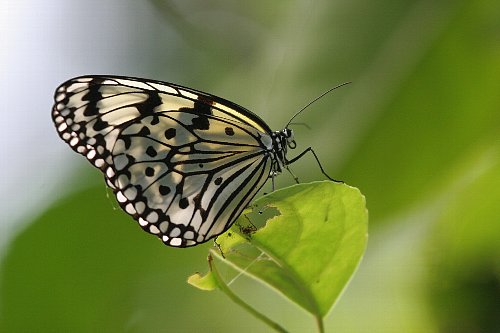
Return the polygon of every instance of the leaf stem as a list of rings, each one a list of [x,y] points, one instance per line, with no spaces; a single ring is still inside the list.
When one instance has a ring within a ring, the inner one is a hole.
[[[317,325],[318,327],[318,332],[320,333],[324,333],[325,331],[324,332],[324,327],[323,320],[321,316],[315,316]]]
[[[236,295],[230,289],[224,281],[220,276],[216,268],[213,264],[213,258],[210,252],[208,256],[208,263],[218,288],[227,295],[230,299],[243,308],[251,314],[278,332],[287,333],[287,331],[281,326],[253,308]],[[321,325],[322,328],[322,322]]]

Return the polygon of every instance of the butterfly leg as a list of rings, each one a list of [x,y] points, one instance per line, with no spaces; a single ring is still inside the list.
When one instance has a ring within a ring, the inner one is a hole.
[[[287,161],[287,164],[291,164],[293,163],[305,155],[306,153],[311,152],[313,155],[315,159],[318,164],[320,169],[324,176],[325,176],[330,180],[339,183],[345,183],[342,181],[336,180],[331,177],[325,172],[321,163],[315,152],[312,148],[313,147],[309,147],[306,149],[297,156],[292,159]]]
[[[297,184],[301,183],[300,182],[299,179],[292,171],[288,166],[285,166],[285,167],[287,170],[291,175],[294,179]]]
[[[225,259],[225,256],[220,245],[217,241],[217,237],[216,237],[213,239],[214,245],[219,251],[223,259]]]
[[[275,190],[275,178],[276,174],[275,176],[274,171],[271,175],[272,187],[272,191],[270,192],[274,192]]]

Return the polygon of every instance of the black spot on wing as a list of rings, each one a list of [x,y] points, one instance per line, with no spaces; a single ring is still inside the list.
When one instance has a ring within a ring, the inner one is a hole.
[[[143,136],[145,137],[151,134],[151,133],[148,127],[144,126],[143,126],[141,130],[138,133],[139,136]]]
[[[103,99],[102,93],[100,92],[101,84],[103,80],[95,78],[89,84],[87,93],[82,96],[82,101],[90,101],[87,105],[84,110],[83,115],[88,117],[98,115],[99,109],[97,106],[97,102]]]
[[[211,106],[213,102],[213,101],[206,99],[208,98],[203,98],[205,97],[201,95],[199,96],[198,97],[199,101],[195,101],[194,105],[194,109],[195,109],[197,113],[208,115],[212,115],[212,110]]]
[[[181,209],[185,209],[186,208],[189,206],[189,202],[187,198],[183,198],[179,200],[179,206]]]
[[[159,117],[157,115],[153,115],[150,123],[151,125],[155,125],[159,124]]]
[[[149,146],[146,150],[146,154],[151,157],[155,157],[157,155],[157,151],[151,146]]]
[[[93,130],[98,131],[100,131],[108,127],[109,125],[108,123],[98,118],[94,124],[93,126]]]
[[[145,170],[145,175],[149,177],[150,177],[154,176],[155,172],[155,170],[151,167],[147,167]]]
[[[209,118],[203,115],[199,115],[201,116],[192,119],[192,124],[190,127],[191,129],[198,130],[207,130],[210,128],[210,124],[208,119]]]
[[[84,116],[89,117],[95,116],[99,114],[99,110],[96,106],[95,102],[93,103],[89,103],[85,108],[83,114]]]
[[[155,114],[154,109],[162,104],[162,100],[159,94],[155,92],[147,92],[148,96],[148,97],[144,102],[140,103],[136,106],[139,112],[143,115],[151,115]]]
[[[127,154],[125,154],[126,157],[128,161],[128,165],[134,164],[136,161],[135,157],[131,155]]]
[[[174,128],[170,128],[165,131],[165,138],[169,140],[175,137],[176,135],[176,129]]]
[[[100,80],[95,79],[88,83],[87,93],[82,96],[82,101],[94,101],[102,99],[102,95],[100,91],[101,85],[99,84],[103,82]]]
[[[171,190],[168,186],[160,185],[159,188],[159,193],[164,196],[169,194],[171,191]]]
[[[234,129],[231,127],[226,127],[225,130],[225,134],[229,136],[233,136],[235,133],[234,134]]]

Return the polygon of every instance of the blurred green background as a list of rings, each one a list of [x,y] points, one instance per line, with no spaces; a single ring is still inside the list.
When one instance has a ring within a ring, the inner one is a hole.
[[[295,120],[311,127],[295,126],[299,148],[313,146],[330,175],[360,189],[366,195],[370,218],[370,237],[366,255],[353,280],[325,321],[327,332],[500,332],[500,1],[361,0],[307,1],[154,0],[141,2],[47,1],[44,5],[30,6],[28,1],[8,1],[1,6],[4,19],[23,2],[26,10],[13,25],[28,26],[30,16],[54,27],[32,35],[17,31],[16,45],[44,42],[52,50],[49,57],[38,56],[37,60],[52,69],[43,74],[43,96],[29,100],[29,111],[45,119],[37,127],[47,153],[36,155],[23,175],[32,181],[2,195],[2,211],[12,210],[11,199],[22,203],[23,219],[2,218],[2,224],[15,224],[2,248],[0,272],[0,332],[268,332],[268,328],[256,321],[219,292],[203,293],[185,284],[186,277],[197,270],[205,271],[208,244],[188,249],[168,248],[141,230],[126,214],[122,213],[106,191],[101,175],[60,141],[50,123],[52,92],[64,79],[83,74],[131,75],[174,82],[221,96],[257,112],[274,129],[280,129],[298,109],[330,87],[345,81],[354,82],[322,98]],[[241,296],[293,332],[313,332],[314,319],[269,290],[241,278],[233,286]],[[312,158],[305,157],[292,168],[303,182],[324,179]],[[16,128],[9,124],[18,159],[21,151],[38,151],[37,140],[32,141],[33,147],[18,143]],[[40,81],[41,75],[22,71],[21,76],[29,85]],[[20,85],[9,83],[3,77],[3,94],[18,92]],[[35,204],[30,192],[37,188],[46,205]],[[280,188],[294,183],[285,173],[278,182]],[[10,123],[19,125],[19,115]]]

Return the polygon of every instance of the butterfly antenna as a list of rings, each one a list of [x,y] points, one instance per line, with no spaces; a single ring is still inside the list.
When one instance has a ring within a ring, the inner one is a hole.
[[[338,85],[332,88],[331,88],[320,95],[310,102],[297,112],[294,114],[285,127],[286,129],[290,125],[294,118],[296,117],[306,109],[314,103],[323,97],[327,94],[336,89],[349,84],[353,82],[345,82],[343,83]]]

